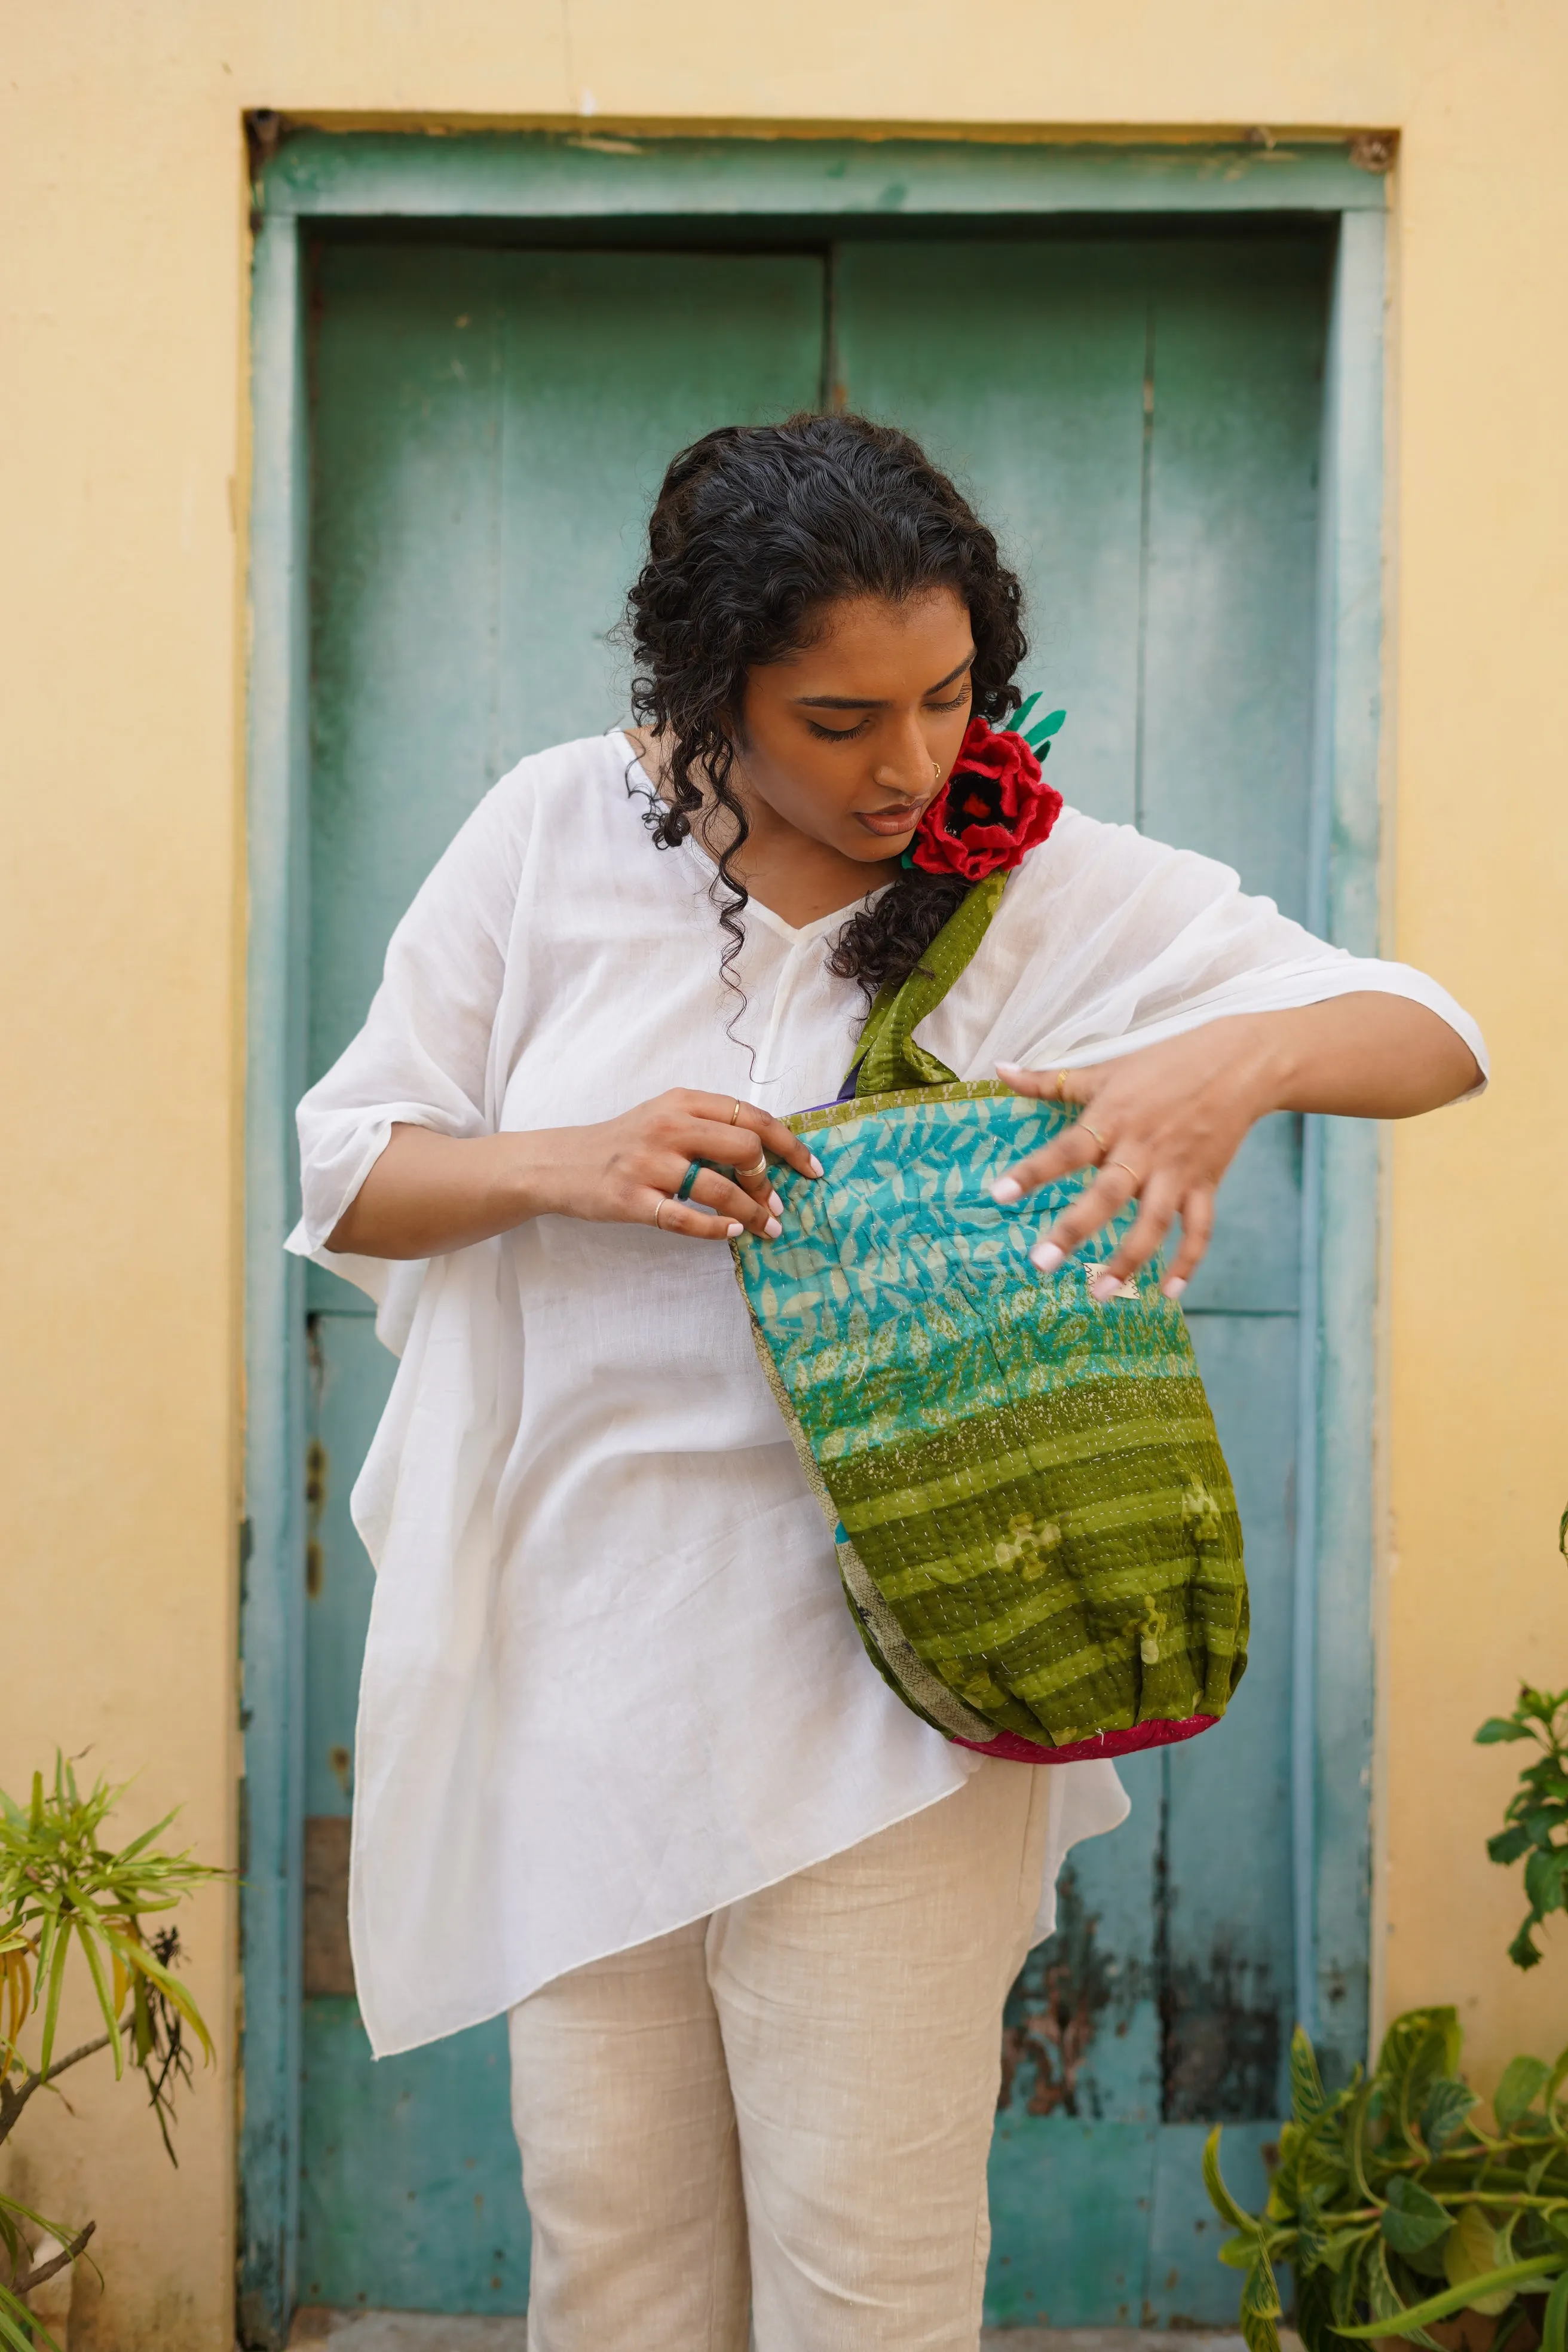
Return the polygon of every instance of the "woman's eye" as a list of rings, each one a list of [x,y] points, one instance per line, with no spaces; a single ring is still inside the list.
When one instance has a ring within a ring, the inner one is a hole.
[[[945,712],[961,709],[970,698],[970,688],[966,682],[956,695],[948,700],[929,702],[927,708],[935,711]]]
[[[847,730],[831,729],[808,719],[807,724],[809,731],[819,740],[833,741],[843,741],[851,740],[863,732],[867,723],[864,719]]]

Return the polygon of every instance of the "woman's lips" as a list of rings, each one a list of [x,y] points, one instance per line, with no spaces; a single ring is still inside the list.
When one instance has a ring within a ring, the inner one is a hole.
[[[893,808],[873,812],[854,812],[855,819],[868,832],[883,837],[897,837],[912,832],[918,824],[927,802],[905,803]]]

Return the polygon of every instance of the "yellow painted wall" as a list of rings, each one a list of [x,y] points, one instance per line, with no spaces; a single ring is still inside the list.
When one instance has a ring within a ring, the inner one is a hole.
[[[562,121],[592,109],[604,125],[1022,130],[1396,126],[1391,504],[1391,930],[1398,952],[1435,970],[1486,1023],[1500,1073],[1489,1103],[1402,1134],[1393,1158],[1384,1453],[1387,1498],[1379,1887],[1382,2001],[1460,2000],[1480,2079],[1514,2050],[1568,2039],[1568,1936],[1530,1981],[1501,1959],[1518,1901],[1481,1853],[1510,1773],[1508,1751],[1473,1752],[1468,1733],[1527,1673],[1568,1681],[1568,1581],[1552,1546],[1568,1481],[1559,1362],[1568,1287],[1552,1221],[1567,1135],[1559,1038],[1568,845],[1560,776],[1568,580],[1563,562],[1568,12],[1552,0],[7,0],[0,39],[0,726],[6,807],[0,940],[5,1162],[0,1274],[0,1785],[16,1787],[58,1740],[138,1782],[127,1812],[139,1824],[176,1801],[204,1857],[234,1859],[238,1170],[247,248],[240,110],[264,105],[317,120]],[[97,2079],[30,2137],[38,2194],[96,2212],[109,2292],[80,2340],[106,2347],[213,2352],[231,2342],[231,2031],[222,2069],[184,2103],[182,2172],[169,2172],[136,2094]],[[233,2019],[232,1906],[210,1895],[192,1921],[193,1982],[215,2021]]]

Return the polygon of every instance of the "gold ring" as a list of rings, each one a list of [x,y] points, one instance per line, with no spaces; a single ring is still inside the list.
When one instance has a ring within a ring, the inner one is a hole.
[[[661,1223],[662,1210],[664,1206],[671,1204],[667,1197],[661,1197],[656,1205],[653,1219],[653,1223],[657,1229],[663,1230]]]
[[[1058,1100],[1065,1102],[1068,1099],[1067,1087],[1069,1072],[1063,1068],[1057,1073],[1057,1096]]]
[[[764,1172],[767,1165],[766,1153],[761,1153],[754,1165],[735,1171],[738,1175],[753,1178]]]
[[[1120,1166],[1131,1176],[1135,1190],[1141,1189],[1142,1183],[1144,1180],[1124,1160],[1115,1159],[1101,1162],[1101,1169]]]
[[[733,1106],[729,1123],[733,1125],[739,1122],[742,1105],[740,1100],[736,1099]]]
[[[1086,1119],[1080,1118],[1077,1123],[1093,1137],[1102,1155],[1108,1150],[1108,1141]]]

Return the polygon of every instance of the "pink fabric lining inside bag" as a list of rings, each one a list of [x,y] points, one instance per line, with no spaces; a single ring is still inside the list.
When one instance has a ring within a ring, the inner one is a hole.
[[[1110,1758],[1182,1741],[1211,1727],[1219,1718],[1214,1716],[1202,1715],[1180,1720],[1157,1719],[1058,1747],[1049,1747],[1005,1731],[985,1744],[957,1738],[954,1743],[992,1758],[1032,1764],[1060,1764]]]

